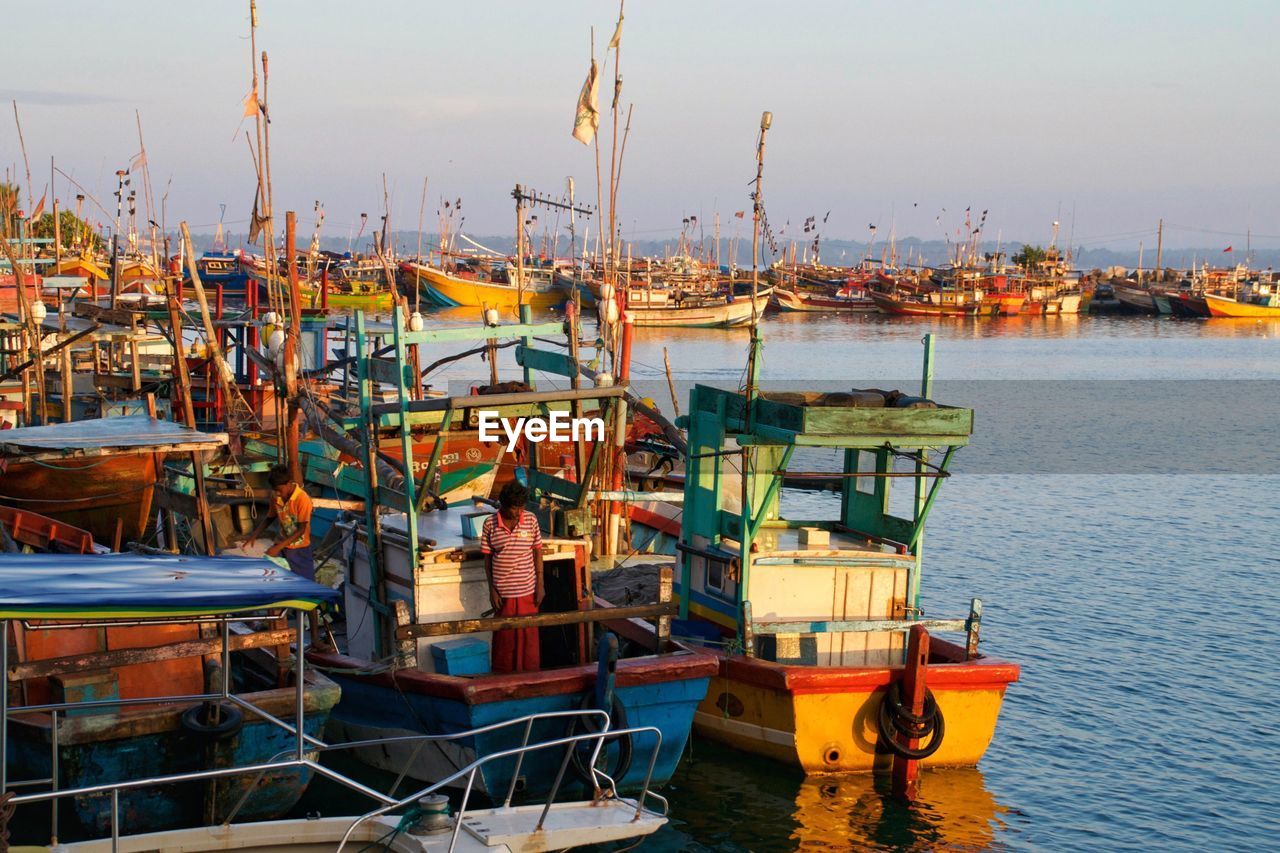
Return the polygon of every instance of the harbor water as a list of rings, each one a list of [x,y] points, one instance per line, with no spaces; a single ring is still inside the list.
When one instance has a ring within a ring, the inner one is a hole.
[[[782,315],[763,324],[767,378],[918,377],[922,333],[936,334],[938,386],[981,380],[1039,383],[1075,379],[1073,395],[1085,395],[1091,383],[1107,401],[1109,430],[1064,434],[1062,452],[1085,460],[1076,473],[1046,459],[1047,474],[1036,473],[1011,445],[1007,464],[960,474],[948,480],[930,519],[923,589],[925,612],[942,616],[965,613],[971,595],[984,599],[983,652],[1021,663],[1022,679],[1009,689],[992,746],[977,769],[924,772],[921,800],[908,809],[868,776],[805,779],[798,771],[696,740],[671,786],[675,820],[646,849],[673,851],[840,849],[1261,849],[1280,838],[1280,700],[1277,696],[1280,545],[1273,512],[1280,471],[1274,464],[1277,421],[1236,423],[1243,436],[1206,449],[1143,439],[1166,432],[1176,442],[1180,412],[1142,404],[1129,422],[1114,410],[1114,380],[1170,380],[1161,393],[1176,400],[1182,380],[1269,380],[1265,382],[1188,383],[1185,403],[1196,410],[1207,392],[1224,422],[1249,401],[1236,393],[1280,395],[1280,324],[1114,317],[915,322],[877,318]],[[676,377],[732,382],[742,372],[746,333],[640,329],[634,353],[638,371],[660,371],[665,345]],[[973,451],[996,414],[977,408]],[[1217,454],[1245,460],[1248,468],[1208,464]],[[1029,404],[1026,433],[1047,428]],[[821,494],[796,497],[823,505]]]

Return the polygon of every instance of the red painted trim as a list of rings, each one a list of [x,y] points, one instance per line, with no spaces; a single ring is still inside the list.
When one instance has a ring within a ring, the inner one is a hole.
[[[672,536],[679,537],[681,530],[679,519],[665,517],[653,511],[633,505],[630,509],[630,517],[632,521],[637,522],[651,528]]]
[[[902,667],[826,667],[803,665],[790,665],[739,656],[727,656],[720,652],[710,652],[719,660],[721,677],[757,686],[798,695],[807,694],[873,692],[902,677]],[[992,658],[980,658],[970,661],[963,661],[963,650],[944,640],[931,637],[933,651],[928,670],[928,682],[931,689],[979,690],[1002,689],[1019,678],[1021,668],[1017,664]]]
[[[494,674],[474,677],[450,676],[413,670],[354,676],[375,685],[457,701],[472,705],[515,699],[583,692],[593,688],[597,670],[595,663],[539,672]],[[619,660],[616,683],[620,688],[715,676],[719,668],[717,658],[704,652],[686,653]],[[307,653],[307,661],[337,670],[367,668],[368,662],[338,654],[314,652]]]

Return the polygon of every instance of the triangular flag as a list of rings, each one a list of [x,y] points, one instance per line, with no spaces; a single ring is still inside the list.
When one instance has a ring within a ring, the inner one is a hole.
[[[247,118],[252,117],[256,114],[259,108],[258,94],[255,86],[251,92],[246,97],[244,101],[244,110],[243,117]]]
[[[38,220],[42,214],[46,202],[47,190],[46,193],[42,195],[33,212],[30,217],[30,221]]]
[[[572,133],[573,137],[584,144],[590,144],[595,137],[598,129],[599,120],[598,97],[598,67],[596,62],[593,58],[586,80],[585,80],[578,100],[574,126]]]
[[[622,27],[623,23],[623,15],[620,7],[620,12],[616,27],[611,39],[607,46],[607,50],[615,50],[619,47]]]

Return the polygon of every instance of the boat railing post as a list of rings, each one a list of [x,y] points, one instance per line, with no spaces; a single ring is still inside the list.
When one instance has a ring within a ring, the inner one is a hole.
[[[531,733],[533,721],[533,716],[526,720],[525,729],[521,744],[521,750],[517,757],[516,765],[512,773],[512,777],[504,803],[504,808],[509,808],[511,804],[515,791],[524,756],[527,749]]]
[[[8,718],[9,714],[8,697],[8,680],[9,668],[8,664],[9,642],[9,619],[0,620],[0,655],[0,671],[3,675],[4,682],[0,691],[0,796],[8,791],[7,763],[8,731]]]
[[[755,657],[753,618],[751,602],[749,600],[742,603],[742,628],[741,632],[743,649],[744,654],[748,657]]]
[[[298,761],[305,761],[305,713],[304,708],[305,702],[304,665],[307,614],[300,608],[295,608],[297,647],[295,657],[295,740],[296,756]]]
[[[477,764],[471,771],[468,777],[468,782],[463,794],[455,820],[449,846],[449,853],[454,851],[471,792],[473,788],[476,774],[479,768]]]
[[[661,749],[662,739],[661,731],[659,729],[656,733],[656,741],[650,756],[649,762],[641,792],[637,800],[637,810],[633,821],[638,821],[643,813],[645,804],[649,794],[649,790],[658,755]],[[621,782],[621,778],[617,781]]]
[[[119,843],[119,788],[111,788],[111,847],[112,853],[118,853]]]
[[[980,638],[980,629],[983,607],[981,598],[973,598],[968,619],[966,621],[966,660],[971,660],[978,657],[978,646]]]
[[[229,619],[224,616],[221,621],[221,662],[222,666],[221,679],[221,690],[223,699],[228,698],[230,689],[230,657],[229,634]]]
[[[59,751],[58,710],[54,709],[51,713],[50,739],[51,743],[51,787],[54,792],[59,791]],[[50,801],[51,811],[51,837],[50,846],[57,846],[59,811],[60,798],[55,798]]]
[[[541,830],[561,785],[573,751],[577,745],[576,741],[566,745],[565,753],[537,824],[534,832]],[[604,734],[610,728],[609,721],[603,726],[598,743],[602,743]],[[599,754],[593,750],[592,761],[592,770],[594,771],[595,758]]]

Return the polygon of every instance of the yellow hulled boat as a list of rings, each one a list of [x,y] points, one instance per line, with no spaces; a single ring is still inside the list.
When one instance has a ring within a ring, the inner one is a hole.
[[[700,385],[693,390],[688,417],[690,459],[686,473],[677,592],[682,616],[672,632],[705,641],[720,668],[695,716],[695,730],[704,737],[800,767],[810,774],[889,770],[897,758],[938,766],[974,766],[992,739],[1006,688],[1019,677],[1019,665],[982,656],[977,651],[982,602],[974,598],[966,618],[923,620],[919,606],[923,527],[955,450],[969,442],[973,411],[928,402],[929,380],[921,399],[879,391],[745,395]],[[839,517],[795,522],[784,515],[782,482],[808,478],[840,482]],[[843,471],[799,472],[787,470],[796,448],[840,449]],[[889,484],[914,484],[913,510],[906,518],[890,513]],[[909,634],[928,652],[908,660]],[[963,641],[953,643],[925,632],[962,633]],[[908,697],[913,682],[924,685],[923,697]],[[925,451],[942,451],[941,462],[930,461]]]
[[[553,307],[565,301],[565,295],[553,287],[550,277],[544,278],[525,271],[529,283],[521,292],[515,284],[454,275],[427,264],[409,263],[404,265],[405,277],[417,279],[432,300],[446,307],[496,308],[502,310],[516,311],[522,302],[538,310]]]
[[[1261,284],[1239,300],[1208,293],[1203,294],[1211,317],[1231,318],[1280,319],[1280,294],[1273,285]]]

